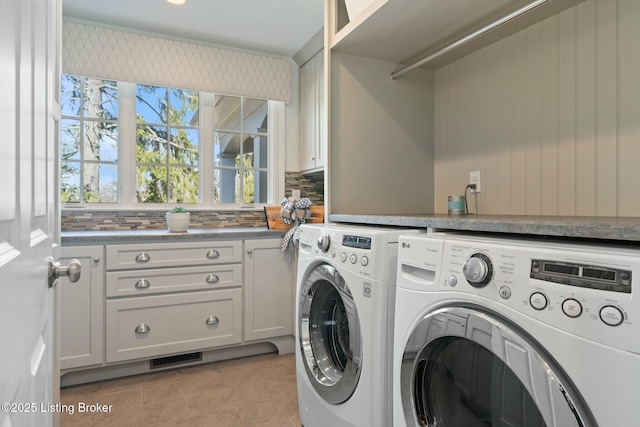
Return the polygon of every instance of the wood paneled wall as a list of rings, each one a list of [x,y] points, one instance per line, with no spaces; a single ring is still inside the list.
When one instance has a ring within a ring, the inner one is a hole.
[[[435,71],[435,210],[439,213],[447,213],[447,195],[462,195],[471,171],[481,170],[482,193],[477,196],[480,214],[576,215],[583,216],[640,216],[640,0],[587,0],[576,6]],[[470,209],[475,205],[470,195]]]

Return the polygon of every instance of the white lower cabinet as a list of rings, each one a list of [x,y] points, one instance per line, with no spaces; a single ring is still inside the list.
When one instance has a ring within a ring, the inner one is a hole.
[[[162,295],[112,300],[106,302],[106,332],[107,363],[175,353],[182,353],[202,349],[241,343],[241,303],[242,293],[241,289],[223,290]]]
[[[244,271],[244,340],[249,341],[284,336],[293,334],[293,312],[292,297],[294,285],[293,280],[293,256],[291,250],[281,251],[282,239],[245,240]]]
[[[191,242],[109,245],[106,250],[107,259],[106,290],[106,361],[108,363],[170,355],[241,343],[242,335],[242,241],[212,241],[208,242]]]
[[[76,257],[82,262],[82,274],[80,282],[73,284],[63,278],[60,283],[61,369],[67,372],[97,365],[111,366],[122,363],[247,344],[273,342],[279,349],[293,335],[293,257],[291,251],[280,252],[281,238],[224,241],[128,244],[87,247],[62,247],[62,264]]]
[[[78,259],[81,263],[81,276],[78,282],[72,283],[65,277],[61,277],[58,282],[59,301],[60,361],[60,367],[62,371],[96,365],[101,365],[104,361],[104,246],[99,246],[61,247],[61,257],[59,261],[62,266],[67,265],[71,259]]]

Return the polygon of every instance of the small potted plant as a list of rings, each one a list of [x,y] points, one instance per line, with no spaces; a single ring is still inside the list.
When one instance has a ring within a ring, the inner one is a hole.
[[[187,231],[190,219],[190,213],[185,208],[181,207],[175,207],[166,213],[166,219],[169,232],[183,232]]]

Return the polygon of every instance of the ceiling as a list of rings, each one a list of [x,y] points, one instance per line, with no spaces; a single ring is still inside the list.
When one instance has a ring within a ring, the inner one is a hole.
[[[63,0],[63,16],[78,19],[165,35],[288,57],[292,57],[302,47],[323,27],[323,0],[187,0],[184,5],[172,5],[163,0]]]

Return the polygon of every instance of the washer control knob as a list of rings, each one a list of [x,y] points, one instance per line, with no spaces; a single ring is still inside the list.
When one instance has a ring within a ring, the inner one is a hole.
[[[330,238],[331,237],[327,234],[322,234],[318,239],[317,244],[318,248],[324,252],[326,253],[329,249],[331,241]]]
[[[624,315],[623,311],[619,308],[615,306],[610,305],[606,305],[600,309],[599,315],[601,320],[606,324],[610,326],[617,326],[623,323],[624,319]]]
[[[582,313],[582,306],[578,300],[571,298],[569,298],[562,302],[562,309],[565,315],[572,318],[578,318]]]
[[[346,262],[347,258],[347,254],[344,252],[342,252],[340,258],[342,262]]]
[[[356,264],[357,260],[357,256],[354,254],[353,253],[350,257],[350,261],[352,264]]]
[[[367,266],[369,262],[368,257],[364,256],[361,258],[361,262],[362,266]]]
[[[450,275],[447,280],[447,282],[451,287],[455,287],[457,284],[457,277],[454,275]]]
[[[486,286],[492,278],[493,269],[491,261],[488,256],[481,253],[475,253],[468,257],[463,267],[463,273],[468,282],[473,286],[479,288]]]
[[[548,305],[548,301],[546,296],[543,293],[539,292],[535,292],[530,296],[529,300],[530,304],[533,308],[537,310],[541,310],[545,309]]]

